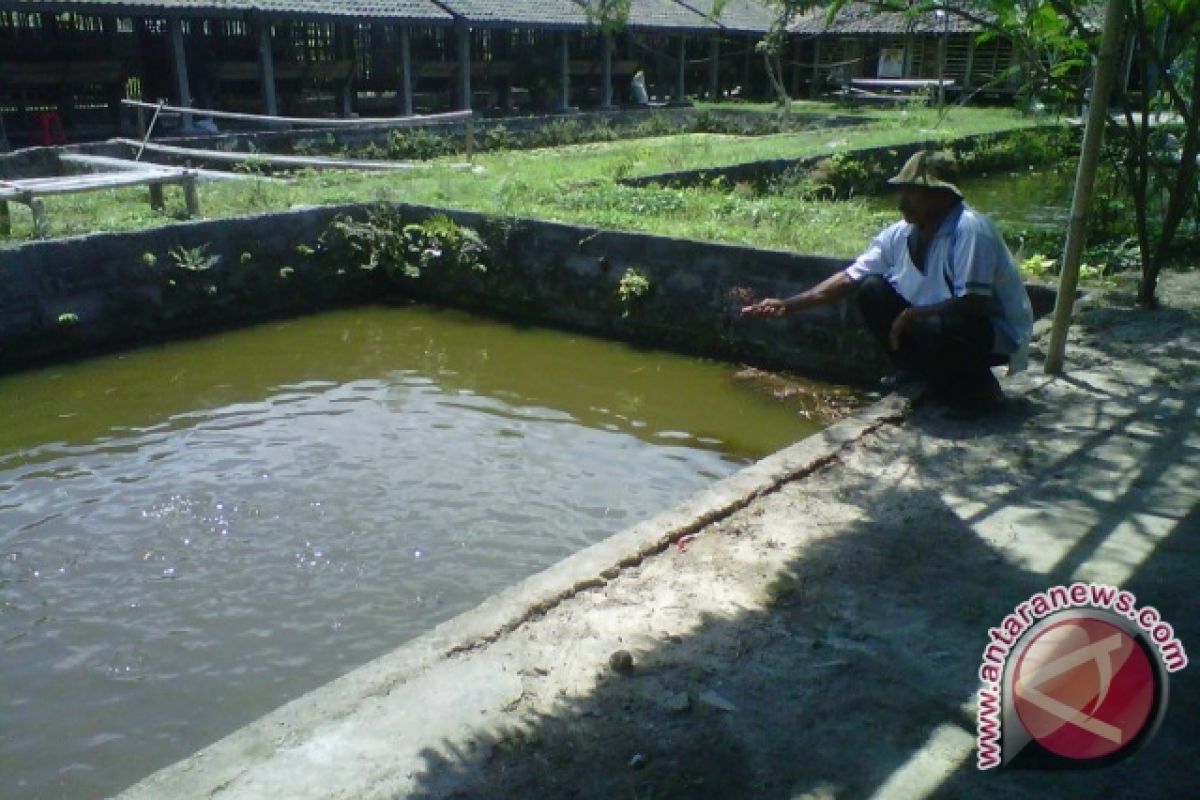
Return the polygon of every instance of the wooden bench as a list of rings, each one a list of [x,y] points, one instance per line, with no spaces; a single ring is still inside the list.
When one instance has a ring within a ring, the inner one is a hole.
[[[151,207],[157,210],[164,207],[163,186],[173,184],[182,186],[189,216],[197,216],[199,211],[195,171],[183,169],[155,167],[135,172],[109,173],[49,177],[15,180],[0,180],[0,235],[11,236],[11,222],[8,204],[14,202],[29,206],[32,215],[36,237],[41,238],[48,234],[43,197],[146,185],[149,189]]]

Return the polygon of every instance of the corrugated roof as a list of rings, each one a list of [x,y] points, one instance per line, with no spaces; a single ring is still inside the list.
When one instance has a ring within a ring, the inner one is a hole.
[[[32,12],[65,12],[132,15],[173,14],[193,16],[232,17],[254,12],[275,17],[352,17],[443,24],[453,22],[451,14],[430,0],[0,0],[0,10]]]
[[[437,0],[440,4],[473,27],[513,27],[570,30],[587,28],[590,23],[587,13],[581,6],[571,0]]]
[[[883,12],[865,3],[853,2],[846,5],[831,22],[827,18],[827,9],[815,8],[801,15],[788,27],[791,32],[801,34],[874,35],[902,34],[907,33],[936,34],[947,30],[952,33],[963,33],[978,32],[981,27],[952,13],[945,18],[939,17],[933,12],[915,15],[896,12]]]
[[[763,3],[752,0],[727,0],[715,20],[724,30],[736,33],[754,33],[761,34],[769,31],[778,13],[766,7]],[[712,18],[712,12],[717,0],[675,0],[683,5],[706,17]]]
[[[672,0],[632,0],[626,27],[632,30],[644,30],[667,31],[678,33],[693,32],[711,32],[719,30],[719,26],[696,11]],[[583,7],[592,7],[591,0],[573,0]]]

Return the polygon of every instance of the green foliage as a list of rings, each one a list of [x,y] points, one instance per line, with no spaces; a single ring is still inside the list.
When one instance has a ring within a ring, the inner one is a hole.
[[[623,274],[618,283],[617,292],[618,299],[624,310],[622,316],[628,316],[630,312],[640,305],[649,294],[652,287],[649,279],[645,272],[635,267],[629,267]]]
[[[391,134],[386,151],[389,158],[406,160],[410,159],[425,160],[452,154],[455,149],[450,139],[424,128],[408,131],[395,131]]]
[[[60,314],[57,318],[57,324],[62,327],[69,327],[78,324],[80,320],[79,316],[74,313],[68,312]]]
[[[141,260],[144,265],[148,267],[153,267],[157,265],[157,256],[151,252],[144,252],[141,257]]]
[[[964,175],[985,175],[992,172],[1019,167],[1041,166],[1063,161],[1064,155],[1078,153],[1079,135],[1075,130],[1064,128],[1040,128],[1031,130],[1022,130],[1000,135],[951,142],[950,147]]]
[[[220,261],[220,256],[208,253],[208,245],[201,245],[191,248],[186,248],[181,245],[170,250],[168,254],[175,268],[192,272],[203,272],[215,267]]]
[[[621,31],[627,23],[632,0],[585,0],[584,8],[590,22],[607,35],[612,35]]]
[[[631,214],[649,216],[664,216],[682,211],[687,203],[684,190],[654,186],[636,188],[617,184],[598,183],[580,187],[574,187],[572,191],[557,193],[557,201],[565,209],[609,212],[618,211]],[[544,198],[544,202],[552,202],[552,195]]]
[[[488,150],[505,150],[516,149],[520,140],[517,136],[507,129],[504,125],[500,124],[487,129],[483,136],[482,145],[483,149]]]
[[[1045,278],[1057,273],[1057,260],[1048,257],[1041,253],[1035,253],[1022,260],[1019,266],[1022,274],[1034,278]]]
[[[407,222],[397,209],[386,206],[373,210],[365,221],[359,221],[347,216],[335,219],[322,237],[322,244],[346,247],[359,261],[362,269],[373,270],[381,268],[392,278],[418,279],[429,269],[440,266],[482,272],[486,271],[485,259],[487,247],[476,231],[458,224],[445,215],[436,215],[421,223]]]

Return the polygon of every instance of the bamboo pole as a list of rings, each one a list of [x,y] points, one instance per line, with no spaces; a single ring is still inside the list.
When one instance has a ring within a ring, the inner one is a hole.
[[[1106,121],[1108,104],[1118,65],[1117,52],[1124,7],[1122,0],[1108,0],[1084,139],[1077,174],[1049,345],[1044,370],[1045,374],[1062,374],[1066,339],[1071,320],[1078,279],[1080,263],[1086,235],[1086,222],[1091,203],[1096,170]]]
[[[245,153],[180,147],[151,143],[145,146],[150,152],[202,161],[229,163],[249,163],[263,166],[293,169],[351,169],[385,171],[406,171],[432,168],[432,164],[424,162],[404,162],[277,155],[262,153]],[[118,138],[110,141],[128,146],[136,146],[138,141]],[[471,164],[454,164],[449,166],[456,169],[473,169]]]
[[[360,118],[338,119],[277,116],[181,107],[148,103],[124,98],[123,103],[134,107],[157,108],[170,112],[186,112],[217,119],[229,119],[267,123],[283,123],[301,126],[318,127],[335,127],[384,126],[403,127],[416,126],[428,123],[461,121],[470,116],[472,111],[458,111],[432,115],[421,115],[386,118]]]

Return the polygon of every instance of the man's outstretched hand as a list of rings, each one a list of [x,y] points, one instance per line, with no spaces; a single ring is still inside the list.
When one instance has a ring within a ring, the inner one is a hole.
[[[773,318],[782,317],[788,313],[788,309],[787,304],[783,300],[776,298],[767,298],[750,305],[744,306],[741,310],[741,315],[752,317]]]

